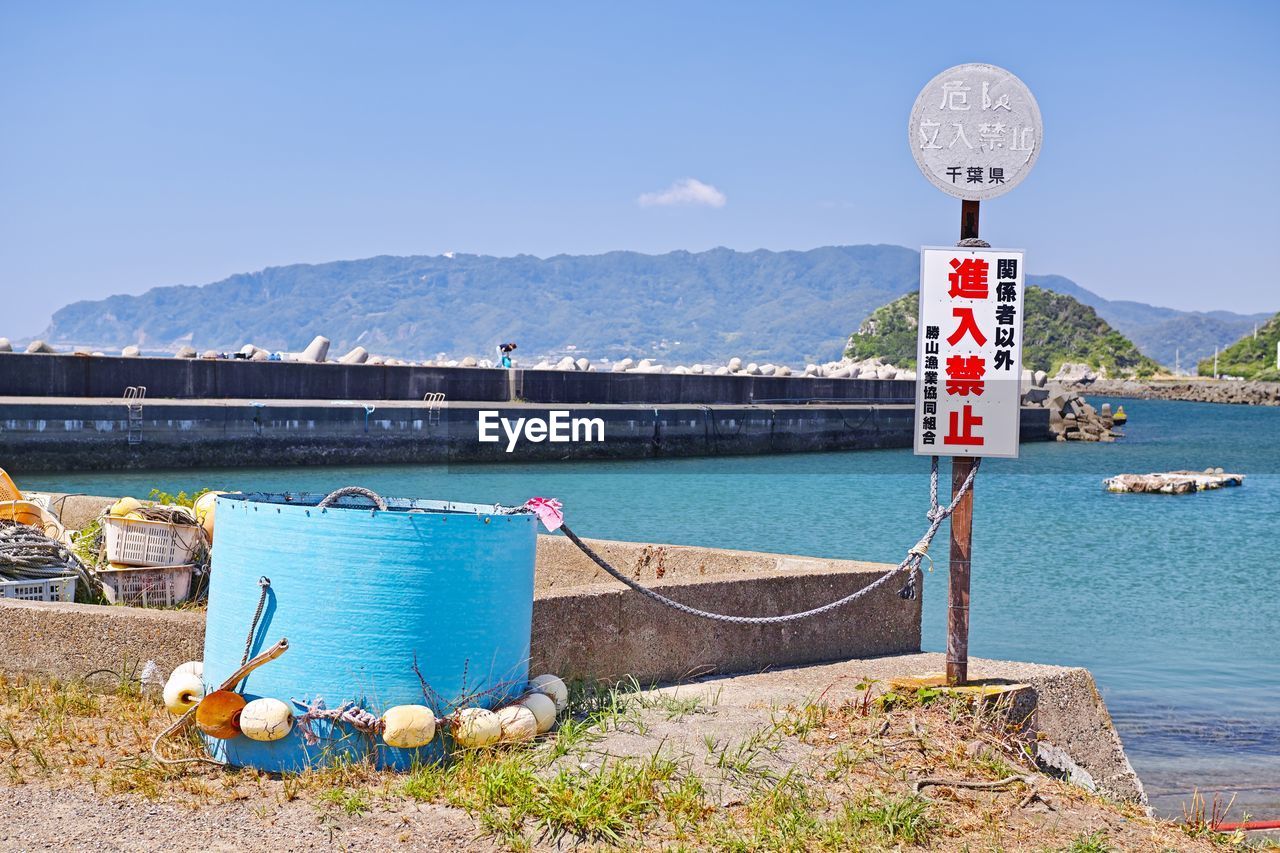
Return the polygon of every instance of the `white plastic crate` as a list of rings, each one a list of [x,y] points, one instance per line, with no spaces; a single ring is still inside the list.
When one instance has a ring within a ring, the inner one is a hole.
[[[185,601],[189,597],[194,564],[169,566],[120,568],[101,570],[96,574],[102,584],[104,596],[109,603],[145,607],[171,606]]]
[[[0,581],[0,598],[50,602],[74,602],[77,578],[74,574],[40,580]]]
[[[105,539],[107,560],[112,563],[140,567],[170,567],[191,563],[197,549],[203,540],[203,529],[198,525],[182,525],[165,522],[107,516],[101,521]]]

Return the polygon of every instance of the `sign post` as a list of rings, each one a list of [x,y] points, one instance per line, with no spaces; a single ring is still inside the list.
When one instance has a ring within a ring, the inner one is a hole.
[[[960,243],[954,248],[922,249],[915,424],[915,454],[952,457],[952,498],[958,495],[980,456],[1017,458],[1019,446],[1024,273],[1022,250],[994,250],[979,238],[980,201],[1006,193],[1026,177],[1038,157],[1043,131],[1038,105],[1026,86],[1010,72],[995,66],[975,63],[952,67],[928,82],[915,101],[908,130],[912,153],[924,176],[939,189],[961,200]],[[967,682],[973,491],[972,483],[951,514],[946,679],[949,686]]]

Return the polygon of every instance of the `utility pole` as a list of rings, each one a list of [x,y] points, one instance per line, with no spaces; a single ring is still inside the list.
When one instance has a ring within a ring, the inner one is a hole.
[[[946,673],[947,684],[952,686],[964,684],[968,679],[968,648],[973,500],[973,485],[958,502],[950,520],[950,544]],[[980,202],[976,200],[962,200],[960,240],[978,239]],[[971,471],[976,459],[968,456],[953,456],[952,461],[952,494],[953,500]]]
[[[1180,348],[1175,348],[1175,375],[1180,375]]]
[[[1218,368],[1219,358],[1219,347],[1215,344],[1215,350],[1213,370],[1213,375],[1215,380],[1219,378],[1219,372]]]

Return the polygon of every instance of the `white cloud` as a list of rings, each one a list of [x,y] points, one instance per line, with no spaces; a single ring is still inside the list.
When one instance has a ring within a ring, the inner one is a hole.
[[[656,206],[701,205],[716,208],[724,207],[727,201],[726,195],[713,186],[693,178],[686,178],[677,181],[663,191],[641,194],[637,200],[642,207]]]

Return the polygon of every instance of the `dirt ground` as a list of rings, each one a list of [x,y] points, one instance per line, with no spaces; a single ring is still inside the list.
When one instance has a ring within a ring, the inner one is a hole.
[[[395,775],[357,765],[285,778],[200,765],[160,766],[146,757],[152,737],[171,722],[153,693],[128,686],[101,694],[83,685],[0,677],[0,796],[11,805],[0,824],[0,850],[526,850],[568,849],[779,850],[1210,850],[1241,846],[1244,840],[1192,831],[1150,817],[1137,805],[1111,802],[1038,772],[1026,756],[1025,735],[1001,709],[927,691],[888,691],[883,682],[848,680],[836,685],[775,673],[644,692],[622,687],[579,693],[556,732],[531,745],[462,756],[454,764]],[[193,754],[196,743],[187,738],[171,754]]]

